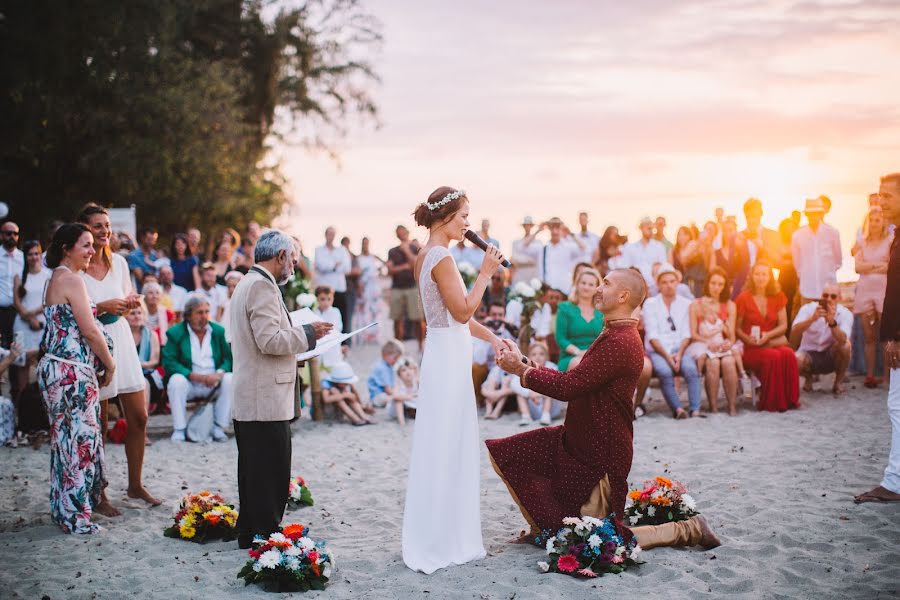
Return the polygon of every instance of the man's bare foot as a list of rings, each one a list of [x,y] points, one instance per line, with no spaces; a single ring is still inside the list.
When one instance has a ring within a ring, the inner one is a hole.
[[[534,532],[526,532],[522,530],[518,538],[514,538],[507,543],[514,544],[533,544],[535,539],[538,534]]]
[[[854,502],[858,504],[870,502],[900,502],[900,494],[890,491],[880,485],[869,491],[854,497]]]
[[[812,392],[813,390],[813,384],[811,379],[807,377],[807,378],[804,379],[803,391],[806,392]]]
[[[145,488],[142,487],[136,490],[130,489],[127,490],[127,496],[130,498],[139,499],[143,500],[152,506],[158,506],[162,504],[162,501],[157,499],[150,494]]]
[[[112,505],[109,500],[104,498],[93,510],[97,513],[110,518],[121,516],[121,512]]]
[[[706,550],[715,548],[721,545],[721,541],[712,530],[705,518],[701,515],[697,515],[695,518],[697,519],[700,525],[702,533],[702,537],[699,544],[702,547]]]
[[[841,395],[845,393],[846,389],[842,382],[836,382],[833,386],[832,390],[833,394],[837,396]]]

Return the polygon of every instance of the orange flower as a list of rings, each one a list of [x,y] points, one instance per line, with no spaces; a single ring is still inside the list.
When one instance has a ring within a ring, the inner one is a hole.
[[[667,497],[661,496],[651,500],[651,504],[659,506],[667,506],[672,504],[671,500]]]
[[[665,487],[670,488],[673,486],[673,482],[669,479],[662,476],[658,476],[654,479],[660,486],[664,486]]]
[[[633,499],[631,500],[637,501],[641,499],[641,492],[637,490],[633,490],[628,493],[628,498]]]
[[[282,533],[287,537],[291,539],[302,537],[305,526],[301,524],[290,524],[282,529]]]
[[[205,515],[206,520],[212,525],[217,525],[221,519],[221,515],[215,514],[209,514]]]

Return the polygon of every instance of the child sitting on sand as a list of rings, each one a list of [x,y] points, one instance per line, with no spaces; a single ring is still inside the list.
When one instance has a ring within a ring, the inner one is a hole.
[[[495,364],[491,369],[481,388],[481,392],[485,401],[485,419],[498,419],[501,415],[508,399],[515,397],[515,392],[511,389],[512,376],[508,374]]]
[[[333,404],[356,426],[371,424],[377,422],[368,415],[374,413],[374,408],[361,402],[359,395],[353,384],[357,382],[358,378],[349,364],[345,362],[338,362],[331,367],[330,371],[322,382],[323,400],[325,404]]]
[[[394,392],[392,400],[388,405],[388,414],[390,418],[397,418],[399,425],[405,425],[405,409],[415,410],[418,393],[419,380],[418,367],[412,359],[405,357],[398,360],[395,366],[396,378]]]
[[[539,421],[541,425],[550,425],[553,419],[558,418],[562,411],[563,403],[523,387],[519,377],[515,376],[511,382],[511,389],[515,392],[521,417],[520,425],[525,426],[535,421]],[[534,342],[529,346],[528,357],[539,367],[557,369],[557,365],[548,360],[549,354],[547,346],[542,342]]]
[[[394,366],[403,353],[404,348],[401,342],[395,339],[389,339],[382,348],[382,359],[373,366],[367,381],[367,385],[370,401],[378,408],[387,406],[392,400],[396,378]]]

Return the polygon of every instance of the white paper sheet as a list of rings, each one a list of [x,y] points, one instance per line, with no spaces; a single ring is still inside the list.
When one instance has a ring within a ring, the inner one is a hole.
[[[297,361],[305,361],[323,354],[328,350],[363,331],[364,331],[378,324],[377,322],[373,322],[365,326],[349,333],[343,334],[339,332],[333,332],[317,340],[315,349],[301,354],[297,354]],[[291,316],[293,321],[293,312]]]

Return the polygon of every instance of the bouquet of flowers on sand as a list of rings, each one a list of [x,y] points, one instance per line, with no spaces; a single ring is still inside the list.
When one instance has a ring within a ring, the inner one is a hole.
[[[310,590],[323,590],[333,572],[334,566],[334,557],[324,549],[325,541],[317,542],[308,537],[309,528],[301,524],[291,524],[265,538],[257,537],[253,542],[254,548],[249,550],[250,559],[236,576],[245,580],[246,585],[259,582],[267,592],[304,592]]]
[[[478,274],[478,270],[468,262],[460,262],[457,266],[464,283],[467,290],[474,284]]]
[[[686,520],[699,514],[696,508],[696,502],[687,492],[686,486],[680,482],[661,476],[651,480],[645,481],[645,486],[643,490],[634,489],[630,491],[626,502],[625,515],[626,522],[629,526],[648,525],[657,525],[669,522]]]
[[[182,498],[179,509],[174,516],[174,524],[164,530],[165,537],[183,539],[199,543],[214,539],[220,539],[226,541],[231,541],[237,537],[236,524],[238,513],[231,505],[227,504],[221,495],[207,491],[201,491],[200,493],[187,495]]]
[[[313,506],[314,502],[310,491],[305,481],[300,475],[291,479],[289,483],[289,495],[287,504],[289,508],[300,508],[306,506]]]
[[[539,539],[545,543],[549,561],[542,561],[537,564],[543,572],[556,572],[591,578],[608,573],[620,573],[630,566],[638,564],[637,558],[641,550],[633,538],[627,543],[615,524],[612,515],[602,520],[591,517],[568,517],[563,520],[563,527],[554,534],[547,532]]]

